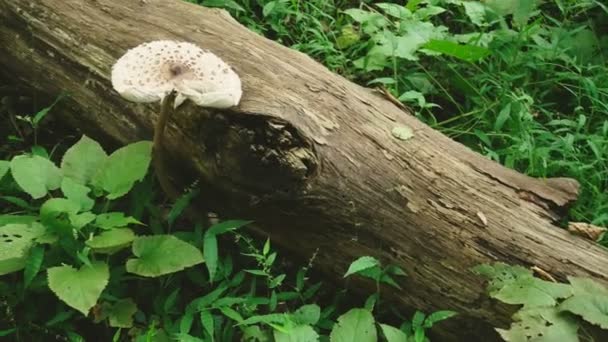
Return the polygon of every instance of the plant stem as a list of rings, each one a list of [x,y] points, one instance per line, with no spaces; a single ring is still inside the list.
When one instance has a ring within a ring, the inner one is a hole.
[[[153,147],[153,163],[156,176],[162,189],[171,199],[175,199],[179,197],[179,193],[170,181],[169,174],[166,168],[163,148],[164,131],[169,115],[172,110],[171,108],[176,96],[175,92],[172,92],[163,99],[159,116],[154,130]]]

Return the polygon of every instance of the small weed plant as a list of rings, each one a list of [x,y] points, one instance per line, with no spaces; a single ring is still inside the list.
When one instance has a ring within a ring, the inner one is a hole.
[[[298,270],[292,281],[277,267],[277,252],[271,250],[270,239],[261,244],[238,230],[251,222],[239,220],[221,221],[208,227],[199,222],[183,224],[179,218],[198,191],[194,189],[181,197],[164,215],[161,206],[155,205],[152,178],[148,176],[152,145],[148,140],[132,143],[107,154],[100,144],[83,135],[77,142],[67,149],[58,163],[39,145],[0,163],[0,199],[4,202],[0,221],[0,337],[16,341],[58,340],[63,341],[105,340],[110,341],[355,341],[427,341],[426,330],[455,313],[442,311],[426,316],[421,311],[398,327],[377,323],[373,315],[380,312],[380,283],[400,287],[393,277],[406,275],[401,269],[393,266],[383,267],[375,258],[363,257],[354,262],[344,276],[358,275],[372,279],[378,284],[378,291],[370,297],[362,308],[337,302],[322,307],[317,303],[322,283],[312,283],[307,274],[312,264]],[[221,236],[231,237],[239,252],[221,254],[219,250]],[[47,109],[34,117],[46,115]]]

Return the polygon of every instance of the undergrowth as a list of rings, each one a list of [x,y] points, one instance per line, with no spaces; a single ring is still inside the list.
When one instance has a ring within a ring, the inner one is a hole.
[[[388,89],[392,95],[409,106],[418,118],[447,135],[503,165],[535,177],[571,177],[578,180],[582,187],[579,199],[570,212],[570,220],[588,222],[602,226],[608,226],[608,54],[608,4],[593,0],[561,0],[551,1],[489,0],[485,2],[458,0],[363,1],[317,0],[189,0],[203,5],[225,8],[243,24],[255,31],[312,57],[332,70],[360,84]],[[600,242],[608,246],[608,238]]]

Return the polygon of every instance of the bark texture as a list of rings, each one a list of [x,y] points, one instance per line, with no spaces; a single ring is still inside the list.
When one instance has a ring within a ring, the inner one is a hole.
[[[171,117],[164,141],[167,151],[181,167],[174,168],[176,179],[189,169],[214,196],[216,208],[226,215],[255,220],[263,233],[268,234],[274,242],[307,259],[317,250],[316,268],[339,279],[353,259],[367,254],[399,266],[409,273],[401,283],[404,291],[384,290],[400,307],[416,307],[424,310],[451,309],[460,312],[472,326],[482,321],[499,322],[508,317],[508,310],[487,299],[482,281],[468,270],[477,264],[496,261],[539,267],[562,280],[565,275],[588,276],[607,283],[608,254],[592,242],[571,235],[554,224],[576,198],[578,183],[568,179],[532,179],[494,163],[429,128],[387,100],[332,73],[307,56],[274,43],[242,27],[226,13],[174,0],[36,0],[0,0],[0,67],[11,80],[53,97],[65,90],[72,94],[55,113],[72,125],[95,137],[106,136],[122,143],[151,138],[159,106],[128,103],[112,90],[109,79],[112,64],[129,48],[149,40],[172,39],[191,41],[213,52],[233,66],[244,82],[244,97],[238,108],[224,111],[209,111],[187,104]],[[390,132],[403,125],[413,129],[413,138],[401,141]],[[460,337],[471,331],[459,326]]]

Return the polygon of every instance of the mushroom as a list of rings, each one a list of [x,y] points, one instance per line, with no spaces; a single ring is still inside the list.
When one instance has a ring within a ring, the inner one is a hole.
[[[153,143],[154,165],[157,177],[164,191],[175,199],[180,193],[172,186],[164,166],[162,149],[164,130],[172,102],[174,108],[179,107],[187,98],[199,106],[222,109],[238,105],[242,94],[240,78],[231,67],[214,54],[191,43],[165,40],[144,43],[127,51],[113,66],[111,76],[113,88],[125,99],[141,103],[161,101],[161,112],[155,126]]]

